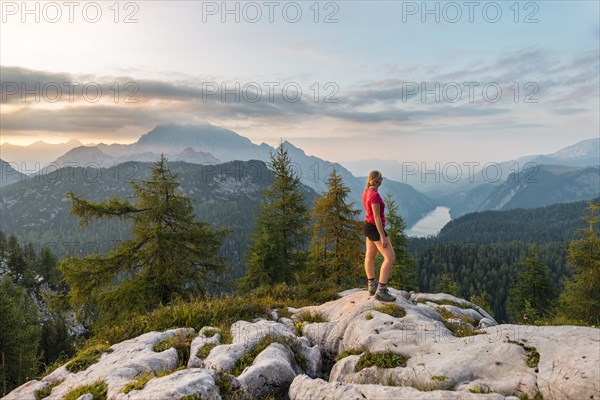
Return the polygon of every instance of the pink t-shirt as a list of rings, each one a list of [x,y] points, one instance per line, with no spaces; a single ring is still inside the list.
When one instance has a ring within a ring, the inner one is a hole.
[[[367,188],[362,195],[362,199],[366,214],[365,221],[375,225],[375,219],[373,213],[372,204],[380,203],[380,212],[381,220],[384,227],[385,225],[385,219],[384,212],[385,206],[383,201],[377,190],[371,188]]]

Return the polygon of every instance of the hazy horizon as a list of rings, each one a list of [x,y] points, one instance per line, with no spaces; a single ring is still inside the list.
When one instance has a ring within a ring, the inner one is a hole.
[[[33,2],[27,10],[17,2],[3,2],[0,40],[1,96],[0,143],[27,144],[40,140],[56,143],[76,138],[83,143],[130,143],[161,123],[197,124],[204,121],[233,130],[254,142],[276,146],[280,139],[287,140],[309,153],[324,159],[346,161],[372,159],[433,162],[510,160],[528,154],[549,154],[576,142],[597,136],[600,129],[600,33],[599,2],[584,1],[522,2],[475,2],[470,6],[452,2],[274,2],[268,7],[258,2],[149,2],[105,3],[83,2],[71,8],[59,2]]]

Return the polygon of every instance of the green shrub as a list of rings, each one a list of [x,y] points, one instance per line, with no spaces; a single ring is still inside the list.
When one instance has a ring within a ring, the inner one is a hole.
[[[368,312],[365,316],[366,321],[367,320],[369,320],[373,319],[373,316],[371,312]]]
[[[108,386],[106,382],[102,381],[97,381],[93,383],[94,384],[79,387],[74,389],[69,392],[64,396],[64,400],[75,400],[84,395],[88,393],[92,394],[94,400],[107,400],[107,392]]]
[[[373,311],[376,311],[390,315],[397,318],[401,318],[405,316],[406,312],[403,307],[400,306],[394,303],[390,303],[386,304],[383,304],[379,306],[373,308]]]
[[[356,348],[351,348],[345,350],[338,354],[336,358],[336,362],[342,359],[351,355],[359,355],[365,353],[366,349]]]
[[[356,372],[368,367],[375,366],[379,368],[388,368],[405,367],[408,358],[394,353],[390,351],[376,353],[366,352],[362,354],[358,362]]]
[[[83,349],[64,367],[71,372],[76,373],[82,371],[86,369],[90,366],[96,363],[100,359],[102,354],[106,353],[110,353],[112,351],[107,344],[102,344],[100,343]]]

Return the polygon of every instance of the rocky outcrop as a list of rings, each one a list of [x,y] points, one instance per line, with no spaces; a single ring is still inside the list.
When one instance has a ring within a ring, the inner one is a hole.
[[[205,399],[237,398],[318,399],[474,399],[495,400],[542,399],[546,400],[581,399],[600,400],[600,329],[566,326],[546,326],[498,325],[488,313],[470,302],[444,294],[416,294],[390,289],[397,298],[396,303],[381,303],[362,290],[354,289],[341,293],[341,299],[320,305],[288,310],[292,318],[280,318],[276,309],[268,315],[271,320],[239,321],[231,326],[231,343],[222,343],[222,334],[214,327],[203,327],[192,341],[189,360],[180,360],[175,347],[156,353],[154,345],[177,335],[195,334],[194,329],[179,329],[162,332],[151,332],[115,345],[94,364],[81,372],[71,373],[63,366],[40,381],[30,381],[3,398],[9,400],[35,399],[35,391],[55,385],[47,399],[60,399],[74,388],[102,381],[108,385],[108,400],[179,399],[189,395]]]

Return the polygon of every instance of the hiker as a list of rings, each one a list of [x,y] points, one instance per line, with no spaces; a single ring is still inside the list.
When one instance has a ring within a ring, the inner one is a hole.
[[[375,295],[376,299],[388,302],[394,302],[397,298],[389,293],[387,284],[393,263],[395,259],[395,254],[390,240],[385,229],[384,203],[378,191],[382,183],[383,179],[381,172],[375,170],[370,172],[365,189],[362,195],[362,199],[366,215],[364,222],[364,232],[366,237],[365,270],[368,281],[368,287],[369,295]],[[378,250],[382,254],[384,260],[381,266],[379,280],[375,283],[374,264],[374,260]]]

